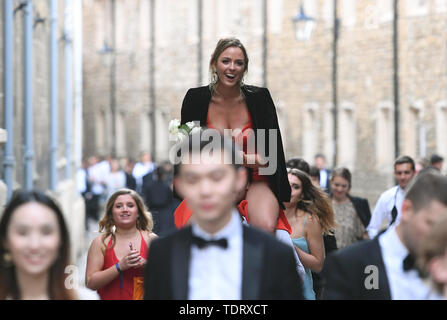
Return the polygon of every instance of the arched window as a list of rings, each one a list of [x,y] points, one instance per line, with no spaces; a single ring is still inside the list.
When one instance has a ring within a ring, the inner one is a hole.
[[[376,161],[377,169],[381,171],[389,169],[394,157],[393,145],[394,145],[393,117],[393,113],[394,107],[392,101],[383,101],[378,104],[377,108],[376,127]]]
[[[327,103],[324,108],[323,115],[323,129],[322,127],[323,135],[323,150],[327,160],[327,164],[330,166],[333,166],[333,159],[335,142],[334,139],[334,128],[333,103]]]
[[[422,119],[423,119],[423,115],[424,103],[421,99],[412,103],[408,108],[406,125],[403,132],[404,142],[404,153],[412,157],[424,157],[426,152],[425,129]]]
[[[126,124],[125,120],[126,118],[124,112],[121,111],[117,113],[115,121],[116,129],[116,139],[115,143],[116,151],[116,156],[118,157],[122,157],[127,155],[126,140],[127,133],[126,130]]]
[[[443,156],[443,157],[447,157],[447,100],[439,102],[435,105],[436,111],[436,140],[437,152]]]
[[[356,156],[356,128],[354,110],[355,112],[355,104],[348,102],[343,102],[340,106],[338,121],[338,150],[337,155],[338,161],[338,165],[347,167],[352,170],[354,169]]]
[[[304,104],[304,109],[303,126],[302,124],[303,132],[303,155],[305,160],[310,161],[314,157],[317,152],[319,134],[319,126],[317,114],[318,110],[318,104],[314,102]]]

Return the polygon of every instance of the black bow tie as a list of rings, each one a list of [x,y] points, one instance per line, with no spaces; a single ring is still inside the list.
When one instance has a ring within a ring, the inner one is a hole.
[[[403,261],[403,270],[405,271],[409,271],[413,269],[416,269],[415,263],[415,259],[414,258],[411,254],[408,254],[406,258]]]
[[[199,249],[201,249],[207,246],[211,245],[215,245],[225,249],[228,247],[228,242],[226,238],[223,238],[215,240],[206,240],[200,237],[192,235],[192,243],[198,246]]]

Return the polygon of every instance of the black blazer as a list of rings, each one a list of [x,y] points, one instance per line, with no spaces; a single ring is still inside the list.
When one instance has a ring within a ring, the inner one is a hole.
[[[367,227],[369,223],[371,218],[371,214],[369,204],[367,199],[362,198],[358,197],[348,196],[351,201],[352,202],[357,214],[362,222],[365,228]]]
[[[271,188],[277,199],[281,207],[285,209],[282,202],[289,202],[291,191],[287,175],[283,146],[277,118],[276,109],[268,89],[254,86],[246,85],[242,87],[242,91],[245,97],[248,110],[252,119],[254,129],[277,129],[277,137],[275,145],[277,149],[277,171],[272,175],[268,176]],[[206,125],[209,104],[211,99],[211,93],[208,86],[189,89],[184,98],[181,111],[181,124],[192,121],[199,121],[202,127]],[[269,151],[269,140],[267,131],[266,138],[266,151]]]
[[[298,275],[292,249],[278,241],[273,237],[263,232],[244,225],[243,228],[242,299],[260,300],[277,299],[304,299],[302,292],[302,282]],[[188,284],[192,231],[191,227],[186,227],[170,235],[152,241],[148,256],[144,277],[145,299],[166,300],[186,300],[188,296]]]
[[[326,258],[322,273],[326,281],[323,298],[329,300],[349,299],[358,300],[390,300],[391,296],[385,266],[383,262],[381,249],[378,239],[380,237],[376,237],[372,240],[368,240],[356,243],[350,246],[332,253]],[[371,265],[378,267],[378,289],[368,289],[364,282],[370,283],[370,276],[372,276],[372,272],[366,268]]]

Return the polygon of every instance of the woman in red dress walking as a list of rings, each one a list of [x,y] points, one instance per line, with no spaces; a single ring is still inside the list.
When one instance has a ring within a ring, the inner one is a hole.
[[[152,231],[153,223],[151,215],[146,209],[143,200],[134,190],[122,189],[113,194],[107,202],[105,215],[99,223],[102,234],[94,239],[90,247],[87,260],[86,285],[89,289],[97,290],[102,300],[140,300],[143,296],[143,267],[146,263],[149,245],[152,240],[157,237]]]

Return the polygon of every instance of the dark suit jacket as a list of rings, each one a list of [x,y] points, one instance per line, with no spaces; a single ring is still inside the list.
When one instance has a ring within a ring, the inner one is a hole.
[[[369,205],[368,200],[363,198],[357,197],[349,196],[349,198],[353,204],[357,214],[365,227],[366,228],[367,227],[369,223],[371,218],[371,214]]]
[[[277,129],[277,138],[274,146],[277,152],[277,171],[272,175],[268,176],[271,188],[277,199],[281,207],[285,209],[282,202],[286,202],[290,201],[291,190],[287,175],[283,146],[277,118],[276,110],[272,99],[268,89],[246,85],[241,88],[245,96],[247,107],[253,122],[254,129]],[[183,101],[181,113],[181,124],[192,121],[200,121],[200,126],[206,126],[207,117],[209,104],[211,99],[211,93],[207,85],[206,86],[189,89]],[[269,133],[267,130],[266,135],[266,153],[269,149]]]
[[[350,246],[332,253],[326,258],[322,273],[326,281],[323,297],[328,300],[350,299],[359,300],[390,300],[391,298],[388,279],[382,257],[380,245],[377,237],[372,240],[368,240],[356,243]],[[370,283],[370,277],[374,273],[366,267],[371,265],[377,267],[378,271],[378,289],[368,289],[364,282]]]
[[[278,241],[273,237],[259,230],[244,225],[243,228],[242,299],[260,300],[277,299],[304,299],[302,292],[302,282],[298,275],[292,249]],[[192,231],[192,227],[186,227],[173,234],[154,240],[151,244],[145,270],[145,299],[166,300],[186,300],[188,296],[188,284]]]

